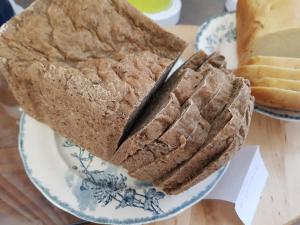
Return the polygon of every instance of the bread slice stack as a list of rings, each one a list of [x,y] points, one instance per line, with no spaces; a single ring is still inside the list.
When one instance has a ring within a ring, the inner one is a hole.
[[[237,13],[237,41],[239,61],[240,66],[236,73],[250,80],[252,87],[252,92],[258,104],[275,108],[296,111],[300,111],[300,58],[300,45],[298,40],[300,36],[300,11],[295,9],[299,8],[300,2],[296,0],[279,1],[273,0],[264,0],[258,1],[247,0],[238,2]]]
[[[168,194],[177,194],[186,190],[204,179],[225,164],[240,147],[247,135],[254,104],[250,92],[249,82],[242,78],[238,78],[226,69],[224,57],[217,53],[207,56],[200,52],[193,56],[168,80],[151,100],[135,129],[114,154],[113,162],[126,168],[131,176],[146,181],[151,182],[160,187]],[[191,67],[189,61],[194,62]],[[165,113],[170,111],[174,113]]]
[[[126,168],[133,177],[153,183],[169,194],[177,194],[199,182],[225,164],[241,146],[247,134],[253,109],[253,99],[250,94],[249,82],[245,79],[236,77],[231,71],[227,70],[224,57],[217,53],[208,56],[201,51],[192,56],[166,81],[167,75],[186,45],[184,41],[162,29],[129,5],[126,0],[37,0],[24,12],[11,20],[1,28],[0,39],[0,72],[6,79],[14,95],[26,113],[49,126],[76,144],[85,148],[98,157]]]

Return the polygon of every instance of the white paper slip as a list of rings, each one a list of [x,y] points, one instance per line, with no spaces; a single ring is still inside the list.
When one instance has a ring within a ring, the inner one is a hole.
[[[237,0],[227,0],[225,4],[225,7],[227,11],[231,12],[236,11]]]
[[[250,147],[246,147],[241,149],[232,160],[225,174],[221,180],[211,193],[205,198],[208,199],[222,200],[234,203],[236,212],[238,216],[245,225],[250,225],[254,216],[257,207],[259,202],[260,197],[265,185],[268,175],[267,171],[262,158],[260,154],[259,146],[252,146]]]

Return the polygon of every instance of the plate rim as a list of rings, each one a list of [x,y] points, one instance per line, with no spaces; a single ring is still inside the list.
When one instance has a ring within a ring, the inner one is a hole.
[[[95,223],[110,224],[128,225],[137,224],[145,224],[167,219],[173,217],[177,215],[186,209],[194,205],[206,197],[214,188],[219,182],[225,173],[230,163],[230,162],[226,165],[214,173],[218,173],[217,174],[215,179],[202,191],[193,196],[189,200],[185,201],[179,206],[175,207],[171,209],[166,213],[144,217],[137,219],[125,219],[127,220],[110,219],[106,217],[95,217],[79,211],[75,209],[67,203],[57,198],[57,196],[52,195],[47,187],[44,187],[39,180],[32,175],[32,169],[28,163],[28,156],[25,154],[24,143],[26,119],[29,115],[24,112],[22,112],[20,119],[19,127],[18,144],[18,148],[25,171],[28,177],[31,182],[48,201],[57,207],[64,211],[73,215],[74,216],[87,221]]]
[[[294,122],[300,122],[300,113],[299,111],[299,116],[296,116],[288,114],[289,110],[270,108],[272,107],[261,106],[255,102],[255,106],[254,110],[259,113],[270,118],[271,118],[283,121]],[[225,12],[215,16],[211,17],[199,26],[196,34],[194,46],[194,50],[197,51],[202,50],[198,48],[199,39],[203,36],[203,34],[206,30],[206,29],[211,23],[217,19],[227,16],[231,16],[236,15],[236,12]],[[272,110],[281,110],[284,112],[277,112]],[[292,114],[295,111],[291,111]]]

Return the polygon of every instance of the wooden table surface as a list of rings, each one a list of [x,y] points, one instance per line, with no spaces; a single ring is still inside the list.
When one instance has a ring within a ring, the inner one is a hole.
[[[285,224],[300,215],[300,123],[292,123],[275,120],[259,114],[255,113],[247,140],[247,145],[260,145],[263,158],[269,172],[269,177],[258,207],[253,223],[255,225],[278,225]],[[0,225],[36,224],[63,225],[74,223],[80,220],[66,213],[47,202],[47,201],[30,182],[25,173],[18,152],[17,146],[18,124],[18,116],[16,108],[16,103],[8,90],[5,82],[0,79],[0,151],[1,155],[0,160]],[[155,225],[232,225],[241,224],[234,212],[233,207],[230,203],[219,201],[205,200],[172,219],[155,223]],[[193,44],[197,27],[191,26],[179,26],[169,29],[190,43]],[[192,46],[184,52],[185,56],[192,54]]]

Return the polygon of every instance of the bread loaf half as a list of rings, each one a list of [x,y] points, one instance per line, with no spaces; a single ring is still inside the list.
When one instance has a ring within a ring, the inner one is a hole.
[[[75,0],[37,0],[26,10],[18,16],[9,21],[1,30],[0,43],[0,72],[7,80],[16,98],[25,111],[38,120],[47,124],[62,135],[106,160],[110,160],[125,130],[130,127],[149,98],[166,78],[164,71],[168,70],[186,46],[185,42],[172,34],[165,31],[128,4],[126,0]]]
[[[270,56],[293,57],[300,57],[300,45],[299,41],[300,33],[300,10],[299,12],[300,2],[297,0],[287,0],[283,1],[277,0],[261,0],[257,1],[251,0],[239,0],[237,7],[237,46],[240,66],[246,64],[252,56]]]

